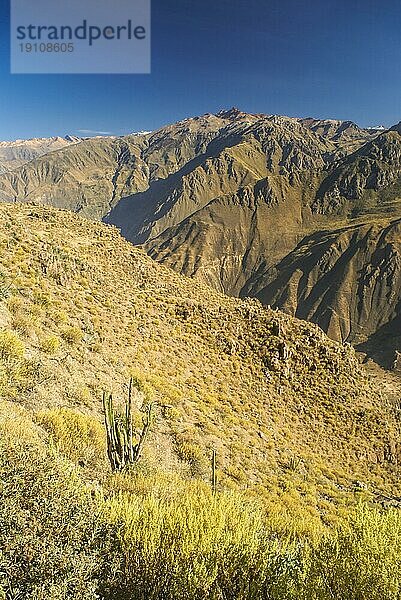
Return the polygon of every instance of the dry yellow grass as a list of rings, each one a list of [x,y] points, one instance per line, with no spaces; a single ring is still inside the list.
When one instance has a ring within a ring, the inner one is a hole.
[[[238,600],[358,600],[399,600],[401,588],[399,575],[401,563],[400,543],[401,523],[399,510],[384,511],[360,506],[330,529],[304,511],[302,516],[285,514],[282,506],[267,510],[263,501],[251,500],[247,494],[227,490],[213,494],[208,483],[161,472],[151,475],[140,472],[117,474],[106,478],[102,485],[83,482],[78,469],[60,455],[84,448],[84,431],[90,438],[97,429],[92,420],[70,409],[53,409],[36,416],[61,442],[56,450],[39,426],[33,423],[30,412],[13,402],[0,401],[0,585],[0,598],[19,597],[42,600],[142,600],[146,597],[156,600],[189,600],[227,598]],[[76,437],[65,435],[68,431],[76,433]]]
[[[80,457],[80,450],[71,446],[65,415],[78,415],[85,433],[88,424],[99,432],[102,390],[112,391],[118,403],[124,401],[129,375],[135,375],[143,391],[135,397],[135,419],[139,429],[141,421],[141,409],[148,399],[157,402],[156,419],[142,463],[143,470],[173,472],[209,480],[211,448],[217,448],[219,485],[223,488],[239,488],[263,497],[269,506],[281,505],[284,511],[332,515],[355,499],[353,480],[361,480],[373,489],[377,487],[397,492],[399,475],[397,445],[398,425],[390,407],[370,385],[351,348],[331,342],[317,327],[263,307],[256,301],[242,301],[226,297],[151,261],[142,251],[125,242],[114,228],[89,222],[68,212],[31,205],[4,205],[0,206],[0,270],[9,289],[0,302],[0,393],[4,399],[12,399],[36,414],[68,457],[94,467],[94,461]],[[106,463],[104,454],[97,467],[97,477],[102,479]]]

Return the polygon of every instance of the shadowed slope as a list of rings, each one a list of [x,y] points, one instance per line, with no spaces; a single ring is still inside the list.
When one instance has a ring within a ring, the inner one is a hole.
[[[328,507],[327,499],[352,500],[353,479],[363,479],[373,486],[398,486],[398,427],[390,405],[370,386],[351,348],[331,341],[317,327],[262,306],[257,300],[242,301],[223,296],[203,284],[183,277],[158,264],[123,239],[114,228],[92,223],[66,212],[33,205],[0,205],[0,261],[5,293],[1,302],[0,357],[0,394],[5,398],[14,398],[35,412],[58,407],[77,407],[94,416],[99,415],[102,389],[113,391],[118,402],[126,396],[124,385],[132,373],[140,383],[142,393],[136,397],[135,414],[139,422],[144,396],[158,402],[157,417],[144,460],[148,467],[187,473],[209,479],[209,450],[217,447],[221,485],[251,488],[274,502],[278,497],[288,506]]]

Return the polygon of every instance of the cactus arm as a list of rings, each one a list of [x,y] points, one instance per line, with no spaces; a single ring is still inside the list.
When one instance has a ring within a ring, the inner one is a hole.
[[[125,415],[116,416],[113,405],[113,399],[112,394],[103,393],[102,401],[107,442],[107,454],[113,471],[122,471],[125,467],[138,461],[141,455],[143,446],[148,434],[152,419],[152,404],[148,406],[147,414],[142,431],[140,435],[138,443],[134,446],[133,439],[132,406],[132,399],[133,379],[131,378],[129,386],[129,392],[127,401],[125,407]]]

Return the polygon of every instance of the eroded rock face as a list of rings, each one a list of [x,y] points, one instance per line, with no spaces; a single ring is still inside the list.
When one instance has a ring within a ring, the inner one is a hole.
[[[393,129],[383,133],[344,160],[334,165],[327,176],[323,181],[312,204],[312,210],[318,214],[343,213],[347,214],[347,209],[351,209],[356,206],[362,211],[373,207],[380,211],[383,198],[379,193],[385,190],[384,199],[392,199],[397,197],[399,190],[396,184],[400,185],[401,171],[401,135],[399,131]]]
[[[0,200],[32,201],[72,210],[119,227],[126,238],[136,244],[142,244],[152,257],[178,271],[234,296],[256,295],[265,302],[317,323],[335,339],[360,344],[375,344],[386,327],[398,318],[400,249],[398,220],[401,216],[401,124],[389,129],[362,129],[350,121],[299,119],[272,115],[250,114],[234,109],[185,120],[153,132],[114,138],[86,139],[35,159],[8,173],[0,175]]]
[[[245,291],[258,297],[265,303],[280,307],[300,318],[316,322],[334,339],[379,352],[385,348],[374,348],[375,336],[393,323],[394,330],[389,329],[385,341],[387,345],[401,333],[398,327],[401,317],[401,220],[394,221],[345,227],[335,231],[319,232],[307,237],[273,269],[269,270],[248,285]],[[265,280],[266,285],[259,285]]]
[[[65,137],[37,138],[26,140],[18,140],[10,142],[0,142],[0,174],[9,172],[20,167],[24,164],[48,153],[58,150],[63,149],[72,144],[78,143],[81,139],[73,136],[67,136]]]

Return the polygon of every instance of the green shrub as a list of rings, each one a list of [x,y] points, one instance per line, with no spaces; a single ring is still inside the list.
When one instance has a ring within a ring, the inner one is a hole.
[[[62,334],[61,334],[63,339],[69,344],[74,345],[72,344],[77,344],[81,341],[83,337],[83,333],[81,329],[79,327],[73,326],[71,327],[67,327],[63,329]]]
[[[56,354],[58,351],[60,347],[60,339],[55,336],[49,336],[42,340],[41,345],[41,350],[47,354],[52,355]]]
[[[362,505],[334,528],[315,527],[309,536],[300,533],[299,517],[280,522],[276,513],[268,513],[260,503],[236,492],[212,492],[208,484],[170,474],[120,473],[104,478],[103,495],[83,484],[74,468],[43,442],[44,434],[28,417],[26,411],[12,403],[0,402],[0,598],[36,600],[401,600],[401,513],[396,509],[383,510]],[[91,443],[92,418],[63,409],[48,411],[41,416],[41,423],[72,451]]]
[[[166,475],[149,477],[139,474],[114,474],[104,488],[106,495],[90,494],[73,469],[54,452],[46,449],[33,425],[21,426],[18,420],[9,421],[6,429],[0,418],[0,596],[28,600],[334,600],[401,600],[401,515],[396,509],[385,511],[364,506],[358,509],[336,528],[310,539],[288,532],[296,529],[296,522],[288,523],[287,531],[277,529],[276,520],[271,518],[259,503],[237,493],[221,492],[214,495],[207,484]]]
[[[106,446],[104,428],[100,421],[90,416],[68,408],[56,408],[43,411],[37,414],[37,421],[50,433],[60,452],[75,463],[79,463],[85,466],[95,466],[98,464],[104,463],[106,455]]]
[[[96,578],[100,557],[95,541],[99,527],[95,506],[85,488],[79,481],[70,467],[35,444],[6,442],[3,435],[0,452],[0,589],[3,588],[7,598],[22,598],[26,600],[95,600],[97,584]]]
[[[0,332],[0,358],[4,361],[12,361],[21,359],[23,357],[25,350],[23,342],[19,338],[13,331],[4,330]]]
[[[16,397],[17,393],[28,384],[32,382],[32,375],[35,368],[34,362],[25,358],[25,348],[23,343],[20,339],[14,332],[7,330],[2,330],[0,333],[0,397]]]
[[[307,598],[319,600],[399,600],[401,596],[401,514],[399,510],[393,509],[385,511],[363,506],[350,516],[348,520],[335,531],[329,531],[312,553]]]
[[[209,487],[188,483],[186,492],[169,498],[151,494],[141,498],[128,494],[120,494],[109,499],[106,503],[106,517],[118,530],[116,553],[122,562],[121,567],[107,592],[103,591],[104,598],[124,600],[148,599],[173,600],[197,600],[201,598],[247,600],[297,598],[303,571],[301,550],[289,537],[278,540],[277,536],[266,533],[264,513],[258,505],[245,500],[236,494],[224,493],[213,495]]]

